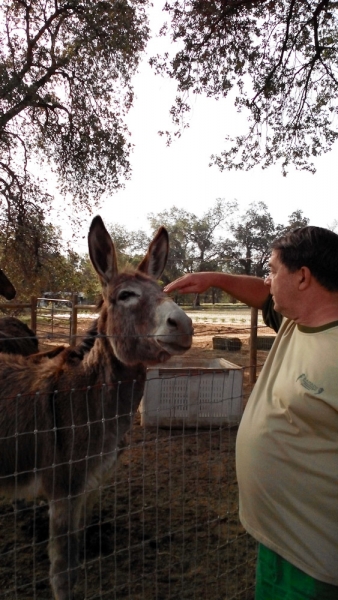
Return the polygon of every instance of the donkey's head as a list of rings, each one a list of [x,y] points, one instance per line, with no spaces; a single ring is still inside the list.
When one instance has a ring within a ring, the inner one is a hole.
[[[14,298],[16,294],[16,291],[14,287],[3,271],[0,268],[0,294],[6,298],[8,300],[10,300]]]
[[[149,247],[146,255],[134,272],[125,271],[118,273],[116,254],[113,242],[105,227],[101,218],[98,216],[93,219],[88,236],[89,252],[92,263],[101,280],[104,303],[99,333],[108,336],[115,355],[123,364],[132,365],[140,363],[147,365],[165,361],[172,355],[183,353],[191,347],[193,330],[191,319],[170,299],[162,292],[156,281],[163,272],[168,257],[168,234],[163,226],[159,229]]]

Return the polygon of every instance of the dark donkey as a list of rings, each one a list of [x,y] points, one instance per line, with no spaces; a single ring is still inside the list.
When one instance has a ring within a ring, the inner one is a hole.
[[[114,245],[100,217],[94,217],[88,236],[90,258],[102,284],[103,301],[97,325],[98,332],[93,347],[78,359],[71,349],[65,349],[53,358],[43,358],[36,363],[24,357],[0,355],[0,394],[2,405],[0,413],[0,490],[13,498],[33,498],[40,494],[48,498],[50,525],[49,555],[51,563],[50,576],[54,597],[58,600],[72,599],[78,566],[78,536],[81,518],[86,512],[86,498],[100,483],[112,468],[117,456],[119,443],[131,424],[131,416],[136,410],[143,394],[147,365],[166,361],[171,355],[183,353],[190,348],[192,340],[192,323],[186,314],[161,291],[155,280],[160,276],[166,263],[168,251],[168,234],[164,228],[160,228],[136,271],[118,273]]]
[[[11,300],[15,297],[16,293],[16,289],[15,288],[2,270],[1,268],[0,271],[0,294],[6,298],[7,300]]]
[[[4,317],[0,318],[0,352],[25,356],[37,353],[39,349],[38,344],[38,339],[32,330],[24,323],[15,317]]]
[[[38,352],[38,341],[32,330],[28,328],[28,326],[15,317],[4,317],[0,319],[0,352],[4,352],[14,354],[19,354],[26,356]],[[10,281],[0,268],[0,295],[4,296],[7,300],[12,300],[16,294],[16,290]]]

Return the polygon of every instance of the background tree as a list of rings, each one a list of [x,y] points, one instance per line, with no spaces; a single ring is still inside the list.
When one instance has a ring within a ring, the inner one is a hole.
[[[127,228],[118,224],[114,224],[112,225],[108,225],[108,229],[114,242],[117,254],[118,263],[120,268],[127,266],[136,267],[140,263],[147,251],[152,238],[146,234],[146,232],[142,230],[132,231],[127,230]]]
[[[25,225],[21,227],[7,222],[1,227],[0,238],[0,256],[1,264],[5,266],[6,272],[17,289],[17,299],[21,301],[30,299],[31,295],[41,296],[42,292],[51,289],[64,289],[62,282],[69,277],[69,268],[66,263],[65,252],[62,246],[61,231],[52,225],[45,222],[43,211],[34,211],[34,218],[30,215],[30,227]]]
[[[87,254],[82,256],[68,247],[63,241],[60,228],[54,226],[46,222],[41,208],[39,213],[34,209],[34,220],[31,214],[29,220],[30,226],[24,225],[21,229],[17,224],[5,223],[0,223],[0,265],[6,265],[5,271],[15,286],[17,291],[16,302],[30,301],[31,296],[42,297],[45,292],[50,292],[57,297],[64,292],[73,293],[83,292],[87,298],[94,302],[99,290],[99,284],[90,260]]]
[[[239,111],[244,110],[250,119],[246,134],[226,139],[226,149],[218,156],[212,156],[213,161],[221,169],[248,169],[260,163],[264,168],[276,161],[281,161],[283,173],[292,162],[297,168],[314,170],[312,158],[329,150],[337,139],[338,43],[338,6],[335,0],[310,0],[306,2],[274,0],[175,0],[164,5],[169,17],[161,32],[179,45],[174,57],[169,51],[164,57],[154,57],[151,62],[159,72],[168,74],[177,80],[179,94],[171,111],[176,124],[180,124],[182,118],[189,109],[188,95],[204,92],[208,97],[225,98],[232,89],[235,93],[235,105]]]
[[[277,225],[276,228],[275,237],[281,236],[285,234],[289,231],[301,227],[306,227],[309,223],[309,219],[303,215],[302,210],[298,209],[291,213],[288,217],[288,223],[285,225]]]
[[[148,216],[151,226],[154,231],[162,224],[166,226],[170,237],[170,248],[167,266],[162,276],[165,283],[169,282],[185,273],[219,269],[221,240],[219,236],[225,224],[237,207],[237,202],[227,202],[222,199],[217,199],[214,206],[205,212],[201,217],[173,206],[170,210]],[[195,299],[195,304],[199,303],[198,294]]]
[[[287,225],[275,224],[265,204],[261,202],[250,204],[246,211],[240,213],[236,201],[228,202],[219,198],[201,217],[173,206],[166,211],[149,215],[149,222],[154,233],[160,225],[166,225],[170,238],[170,253],[166,269],[162,277],[164,284],[186,273],[202,271],[221,271],[264,276],[267,272],[267,265],[272,240],[293,228],[309,224],[301,210],[295,210],[288,218]],[[2,265],[6,264],[6,272],[18,290],[18,300],[29,299],[31,295],[42,296],[43,292],[82,292],[93,303],[99,291],[97,281],[87,254],[81,255],[67,248],[62,242],[60,230],[45,221],[43,213],[40,209],[39,218],[30,216],[31,227],[21,230],[7,222],[0,230],[0,260]],[[120,266],[136,266],[143,257],[153,235],[142,230],[129,232],[124,226],[115,224],[108,227],[114,241]],[[218,302],[225,296],[220,290],[212,289],[203,294],[204,302]],[[194,300],[195,306],[200,303],[197,295]]]
[[[206,211],[200,218],[193,213],[174,207],[169,210],[149,215],[149,221],[152,228],[155,232],[160,225],[164,225],[168,230],[170,238],[170,248],[167,266],[163,274],[163,281],[166,283],[185,273],[191,273],[195,271],[216,270],[224,252],[218,238],[226,220],[236,209],[237,203],[218,199],[213,207]]]
[[[302,227],[307,225],[309,220],[303,216],[302,210],[295,210],[288,218],[287,225],[275,224],[266,204],[262,202],[251,203],[246,211],[235,218],[230,225],[230,230],[233,237],[232,250],[232,254],[229,258],[228,268],[235,273],[241,273],[263,277],[267,274],[268,270],[267,264],[271,253],[271,243],[275,238],[283,235],[288,231],[297,227]]]
[[[0,11],[0,208],[4,219],[21,228],[24,222],[30,227],[29,216],[42,210],[46,213],[53,197],[45,191],[47,185],[42,176],[44,166],[48,165],[57,176],[61,193],[71,199],[75,212],[93,207],[104,192],[114,192],[129,173],[128,156],[130,149],[124,117],[132,102],[133,97],[131,78],[137,67],[141,53],[148,38],[148,30],[145,12],[147,0],[43,0],[2,0]]]
[[[81,255],[77,257],[76,269],[73,275],[73,286],[66,289],[70,289],[70,291],[78,293],[81,292],[84,294],[86,302],[92,303],[96,303],[101,291],[99,282],[89,257],[87,253],[86,255]],[[74,262],[69,252],[66,259],[74,267]]]
[[[261,277],[267,272],[267,264],[270,254],[270,247],[272,242],[275,237],[275,225],[272,217],[265,203],[259,202],[250,204],[246,212],[242,214],[231,224],[230,229],[234,239],[233,256],[229,265],[230,269],[236,272],[254,275]]]
[[[170,240],[170,244],[169,255],[165,271],[162,276],[165,283],[166,283],[178,277],[184,272],[191,272],[193,269],[193,264],[191,251],[192,214],[182,209],[178,209],[175,205],[169,209],[156,214],[151,213],[148,218],[151,227],[154,233],[161,225],[164,225],[168,231]]]
[[[46,252],[53,254],[60,246],[60,232],[51,225],[46,224],[42,210],[38,211],[29,214],[29,219],[30,223],[29,227],[21,223],[20,219],[14,224],[2,220],[1,235],[1,263],[6,265],[6,270],[10,273],[12,278],[15,272],[15,282],[17,286],[21,282],[23,286],[27,284],[38,275],[41,270]]]

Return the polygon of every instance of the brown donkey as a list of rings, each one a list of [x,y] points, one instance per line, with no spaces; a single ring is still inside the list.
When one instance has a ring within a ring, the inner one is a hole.
[[[4,296],[7,300],[11,300],[15,297],[16,293],[16,289],[15,288],[2,270],[1,268],[0,271],[0,295]]]
[[[12,354],[19,354],[26,356],[38,352],[38,341],[32,330],[28,328],[28,326],[15,317],[4,317],[0,319],[0,352],[4,352]],[[0,295],[4,296],[7,300],[12,300],[16,295],[16,290],[1,268],[0,270]]]
[[[161,275],[167,259],[168,249],[168,233],[161,227],[136,271],[118,273],[114,245],[101,219],[98,215],[92,222],[88,237],[90,258],[102,284],[103,301],[97,325],[97,334],[92,348],[79,358],[71,349],[65,349],[53,358],[41,359],[36,363],[28,358],[4,354],[0,356],[0,395],[2,406],[0,413],[0,491],[13,498],[33,498],[40,494],[48,498],[50,526],[49,553],[51,563],[50,576],[54,597],[58,600],[71,600],[78,567],[78,536],[81,517],[86,514],[86,498],[91,491],[96,489],[112,467],[118,453],[118,445],[131,424],[131,416],[137,408],[143,393],[147,365],[166,361],[171,355],[183,353],[190,348],[192,340],[192,323],[186,314],[161,291],[155,280]]]
[[[31,355],[36,353],[39,351],[37,338],[33,331],[24,323],[15,317],[8,316],[0,318],[0,352],[25,356]]]
[[[12,354],[19,354],[26,356],[38,352],[38,341],[32,330],[25,324],[15,317],[4,317],[0,319],[0,352],[4,352]],[[16,290],[1,268],[0,270],[0,295],[4,296],[7,300],[12,300],[16,295]]]

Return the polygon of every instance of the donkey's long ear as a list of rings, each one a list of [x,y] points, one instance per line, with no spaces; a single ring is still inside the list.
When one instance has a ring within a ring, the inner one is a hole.
[[[169,238],[167,230],[162,225],[157,232],[153,240],[149,246],[147,254],[138,267],[138,270],[146,273],[157,280],[160,277],[165,267],[167,261],[169,249]]]
[[[117,273],[117,262],[115,248],[110,236],[106,229],[100,216],[96,216],[93,220],[90,227],[88,237],[89,254],[92,263],[102,282],[108,283]]]

